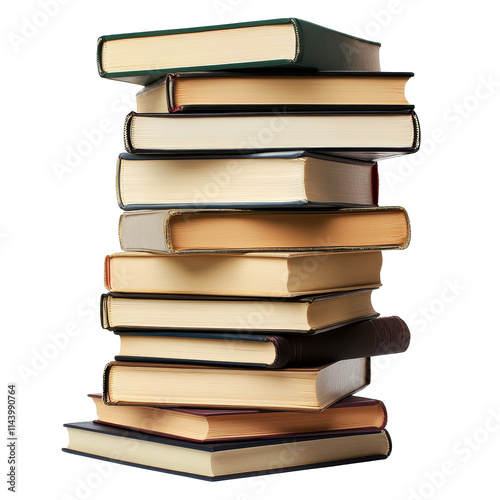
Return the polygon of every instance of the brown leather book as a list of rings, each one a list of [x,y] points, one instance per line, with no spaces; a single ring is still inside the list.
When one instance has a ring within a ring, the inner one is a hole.
[[[212,332],[120,331],[114,332],[120,336],[121,345],[120,354],[114,358],[118,361],[127,361],[173,363],[215,364],[274,368],[319,366],[340,360],[391,354],[404,352],[408,348],[410,340],[410,332],[407,325],[401,318],[394,316],[370,319],[309,336],[303,335],[274,335],[254,333],[218,333]]]

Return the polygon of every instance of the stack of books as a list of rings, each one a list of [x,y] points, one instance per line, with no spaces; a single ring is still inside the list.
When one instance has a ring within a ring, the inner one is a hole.
[[[114,332],[122,342],[118,356],[105,367],[103,393],[90,395],[97,407],[97,421],[67,424],[70,440],[65,452],[211,480],[380,459],[389,456],[392,444],[385,428],[387,415],[382,401],[352,395],[370,383],[370,357],[406,351],[410,338],[408,327],[399,317],[378,317],[370,297],[380,285],[382,250],[406,248],[410,236],[408,216],[402,207],[378,207],[378,159],[416,152],[419,144],[418,120],[403,91],[411,73],[383,73],[379,66],[379,45],[294,18],[222,26],[106,36],[98,41],[98,63],[100,76],[146,86],[137,95],[137,112],[130,113],[125,122],[125,153],[118,157],[116,191],[123,213],[118,226],[122,251],[105,258],[105,284],[110,292],[102,296],[102,326]]]

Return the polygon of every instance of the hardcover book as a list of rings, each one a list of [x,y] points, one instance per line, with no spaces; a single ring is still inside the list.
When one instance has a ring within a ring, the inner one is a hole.
[[[96,423],[111,425],[152,434],[183,439],[196,442],[209,442],[233,440],[256,439],[313,434],[328,432],[347,433],[375,432],[383,430],[387,421],[387,413],[384,404],[378,400],[354,396],[349,396],[318,413],[271,411],[252,409],[161,408],[146,406],[119,406],[105,405],[102,400],[102,394],[90,394],[96,406],[97,418]]]
[[[382,262],[382,252],[288,253],[267,253],[257,252],[245,254],[191,254],[173,255],[142,252],[121,252],[105,257],[105,287],[112,292],[140,293],[187,294],[275,297],[290,297],[304,295],[321,294],[356,289],[380,287],[380,273]]]
[[[348,35],[297,18],[283,18],[213,26],[109,35],[99,38],[97,53],[98,70],[101,77],[145,85],[175,71],[267,68],[363,70],[379,71],[379,44]]]
[[[387,458],[391,451],[391,443],[389,435],[385,430],[379,432],[344,435],[329,433],[313,437],[301,437],[205,444],[149,435],[91,422],[64,424],[68,430],[69,442],[65,452],[89,457],[116,463],[212,481],[272,473],[314,468],[381,459]]]
[[[179,208],[289,208],[369,206],[378,205],[378,172],[376,163],[359,161],[302,151],[283,151],[248,155],[230,154],[216,155],[212,153],[181,155],[142,155],[120,154],[117,164],[116,188],[119,207],[125,210]]]
[[[367,289],[319,295],[285,298],[250,298],[231,296],[197,296],[193,295],[112,293],[101,295],[101,321],[103,328],[111,330],[203,330],[249,332],[256,331],[313,334],[360,320],[378,316],[371,303],[372,290]]]
[[[340,360],[399,353],[406,351],[410,341],[410,333],[406,324],[398,317],[384,317],[362,321],[311,336],[231,333],[198,332],[172,332],[120,331],[114,332],[120,336],[121,347],[119,355],[114,358],[118,361],[209,364],[264,367],[271,368],[318,366]]]
[[[409,221],[406,211],[400,207],[365,208],[313,211],[273,211],[189,209],[126,212],[120,217],[119,232],[121,249],[127,251],[142,251],[167,254],[184,253],[238,253],[253,252],[342,251],[401,249],[408,247],[410,235]]]
[[[152,153],[195,152],[199,151],[251,153],[266,151],[295,150],[317,150],[343,156],[351,156],[372,161],[386,157],[392,157],[416,152],[419,148],[420,136],[417,117],[411,108],[397,112],[359,111],[274,113],[162,114],[138,114],[132,111],[125,120],[125,146],[128,153]]]
[[[137,94],[137,112],[142,113],[173,113],[241,111],[308,110],[354,109],[358,107],[390,110],[407,109],[409,105],[404,93],[405,84],[414,73],[404,73],[337,71],[321,71],[313,73],[248,73],[206,71],[171,73],[166,77],[147,86]]]
[[[370,358],[361,358],[340,361],[319,367],[289,368],[274,370],[234,367],[225,367],[127,362],[110,362],[104,370],[103,401],[106,405],[129,405],[171,407],[242,408],[306,411],[319,411],[367,386],[370,381]]]

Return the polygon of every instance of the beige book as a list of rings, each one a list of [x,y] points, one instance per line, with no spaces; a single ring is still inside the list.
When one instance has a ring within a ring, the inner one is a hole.
[[[107,256],[105,260],[105,287],[114,292],[191,294],[249,296],[290,297],[356,289],[380,287],[380,273],[382,262],[382,252],[308,253],[273,253],[223,254],[167,255],[140,252],[122,252]]]
[[[370,380],[369,357],[339,361],[320,367],[275,369],[252,369],[225,367],[128,362],[112,362],[107,365],[104,372],[103,402],[107,405],[127,405],[226,408],[249,408],[309,411],[319,411],[368,385]]]
[[[349,72],[322,71],[311,74],[273,74],[267,75],[220,72],[216,74],[212,72],[196,72],[172,73],[162,79],[147,86],[137,94],[137,112],[144,113],[187,112],[209,110],[274,109],[278,106],[293,107],[367,105],[401,106],[409,104],[404,95],[405,85],[413,73]]]
[[[336,158],[330,156],[301,151],[279,152],[245,155],[227,154],[216,157],[204,155],[165,156],[121,154],[117,163],[116,188],[119,206],[126,210],[140,209],[189,208],[223,208],[229,206],[233,208],[255,206],[259,208],[273,207],[350,206],[372,206],[378,203],[378,171],[376,163]]]
[[[416,115],[410,110],[390,112],[368,113],[345,112],[331,113],[289,113],[203,114],[139,114],[132,112],[127,116],[125,124],[125,146],[129,153],[173,151],[213,151],[230,150],[242,152],[282,150],[312,149],[364,158],[363,153],[369,154],[371,159],[415,152],[419,145],[419,127]]]
[[[266,331],[311,334],[358,320],[378,316],[372,305],[371,297],[372,290],[357,290],[330,294],[280,299],[267,298],[255,299],[250,298],[177,295],[159,295],[116,293],[104,294],[101,299],[101,319],[103,328],[114,330],[130,329],[171,330],[183,329],[208,330]]]

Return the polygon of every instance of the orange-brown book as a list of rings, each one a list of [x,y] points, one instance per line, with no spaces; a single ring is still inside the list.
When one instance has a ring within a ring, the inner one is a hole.
[[[327,432],[374,432],[384,430],[387,420],[386,406],[381,401],[369,398],[350,396],[318,413],[267,411],[252,409],[161,408],[144,406],[110,406],[103,403],[101,394],[89,394],[96,406],[97,416],[95,422],[153,434],[199,442],[265,438]]]
[[[137,94],[137,112],[142,113],[188,113],[246,111],[275,111],[282,108],[288,110],[321,110],[365,107],[370,106],[376,109],[392,110],[410,106],[404,95],[405,84],[414,73],[335,71],[319,71],[309,74],[304,72],[285,74],[276,72],[260,73],[199,71],[171,73],[146,87]]]
[[[409,221],[406,211],[400,207],[377,207],[314,211],[263,211],[241,210],[170,210],[134,211],[122,214],[119,226],[120,243],[124,251],[144,251],[160,253],[202,253],[211,252],[234,253],[261,251],[340,251],[402,249],[408,246],[410,235]]]

